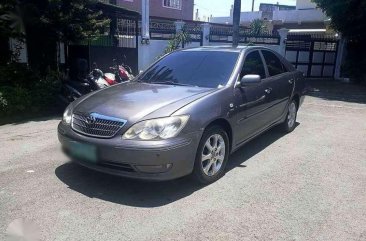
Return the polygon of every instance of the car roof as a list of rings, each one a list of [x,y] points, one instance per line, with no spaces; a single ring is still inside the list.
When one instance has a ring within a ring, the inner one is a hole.
[[[233,47],[230,45],[223,45],[221,46],[208,46],[196,47],[183,49],[179,50],[184,52],[193,51],[211,51],[230,52],[243,52],[243,51],[255,48],[256,49],[264,49],[268,50],[270,49],[262,46],[243,46]]]

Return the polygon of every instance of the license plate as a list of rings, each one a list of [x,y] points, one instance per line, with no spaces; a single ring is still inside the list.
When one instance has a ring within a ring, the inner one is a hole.
[[[70,152],[72,156],[78,159],[94,163],[96,163],[97,159],[97,155],[96,148],[95,146],[78,142],[70,142]]]

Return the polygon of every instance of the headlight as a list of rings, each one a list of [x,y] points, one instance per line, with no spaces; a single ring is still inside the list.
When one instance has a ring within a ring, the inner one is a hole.
[[[71,123],[72,115],[71,107],[69,105],[64,112],[63,115],[63,121],[64,123],[69,125]]]
[[[189,116],[172,116],[170,117],[162,118],[143,121],[138,123],[134,125],[125,132],[122,138],[130,140],[133,139],[147,140],[160,139],[166,139],[171,138],[177,136],[187,123]]]

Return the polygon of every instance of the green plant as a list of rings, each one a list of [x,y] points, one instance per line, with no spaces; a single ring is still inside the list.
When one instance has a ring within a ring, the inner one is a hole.
[[[184,45],[191,43],[191,37],[186,28],[184,27],[183,26],[182,30],[175,34],[174,39],[173,37],[170,41],[169,39],[168,45],[165,50],[164,53],[165,54],[172,52],[180,48],[180,47],[184,47]]]
[[[343,67],[344,72],[356,82],[366,81],[366,69],[361,67],[365,65],[366,48],[365,44],[366,40],[366,1],[362,0],[311,0],[314,2],[323,10],[330,19],[332,28],[342,33],[342,36],[349,40],[348,43],[348,53],[346,57],[346,61]]]
[[[267,27],[265,21],[260,19],[256,19],[252,21],[250,25],[250,34],[255,36],[263,34],[267,32]]]
[[[41,77],[23,65],[11,63],[0,68],[1,83],[0,84],[0,112],[2,117],[4,116],[23,115],[47,112],[53,110],[57,100],[57,96],[59,92],[61,83],[60,80],[61,76],[59,72],[52,71],[48,71],[47,74]]]

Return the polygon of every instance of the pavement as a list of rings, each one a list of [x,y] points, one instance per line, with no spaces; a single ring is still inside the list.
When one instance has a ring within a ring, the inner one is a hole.
[[[231,156],[226,175],[218,181],[208,186],[198,185],[188,178],[165,182],[144,182],[106,175],[89,170],[72,163],[61,153],[56,131],[59,118],[46,118],[0,126],[0,240],[12,240],[10,233],[17,234],[23,232],[35,234],[41,240],[239,240],[366,240],[366,92],[352,93],[329,93],[322,88],[314,88],[299,112],[297,126],[293,133],[284,136],[277,127],[252,141]]]

